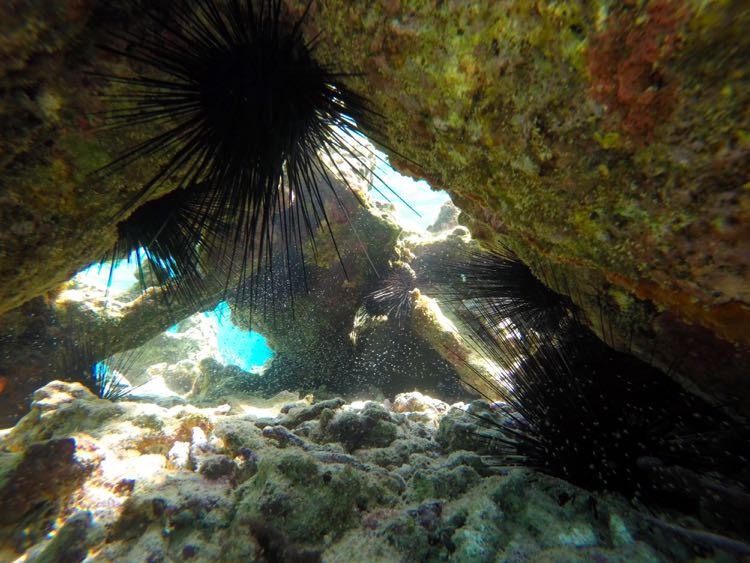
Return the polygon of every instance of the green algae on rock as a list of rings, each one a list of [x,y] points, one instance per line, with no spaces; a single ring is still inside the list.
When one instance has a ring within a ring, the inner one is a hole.
[[[654,0],[645,2],[537,3],[514,1],[467,6],[457,2],[443,2],[439,6],[396,3],[368,7],[336,0],[312,7],[310,33],[325,29],[328,39],[321,44],[322,57],[342,57],[365,73],[357,82],[390,117],[389,143],[409,160],[393,158],[398,167],[449,191],[475,235],[494,242],[500,235],[542,279],[565,279],[569,288],[591,288],[601,296],[578,303],[591,319],[598,319],[603,302],[617,347],[632,343],[632,352],[666,366],[685,354],[685,375],[706,391],[746,409],[748,399],[744,365],[749,357],[750,309],[747,250],[750,201],[747,131],[750,127],[750,80],[747,62],[749,12],[742,2],[681,2]],[[638,312],[620,310],[608,297],[608,290],[629,296]],[[693,332],[693,346],[684,349],[684,334]],[[570,298],[581,302],[581,291],[570,290]]]
[[[500,235],[540,277],[566,279],[568,287],[594,287],[600,298],[578,303],[591,319],[597,319],[603,302],[615,344],[623,348],[634,333],[632,351],[663,365],[673,364],[687,333],[694,341],[686,352],[685,375],[705,391],[742,408],[748,400],[743,369],[749,356],[748,238],[749,84],[747,58],[749,12],[741,1],[545,2],[533,4],[516,0],[471,6],[453,1],[433,5],[396,2],[369,5],[331,0],[313,3],[302,30],[308,39],[320,35],[316,54],[322,61],[361,71],[346,82],[389,119],[384,132],[397,166],[449,190],[475,235],[494,241]],[[154,161],[100,186],[91,185],[85,175],[134,140],[111,134],[92,135],[93,115],[103,107],[93,94],[101,86],[84,80],[82,70],[119,71],[128,62],[107,58],[93,48],[112,24],[143,26],[143,14],[91,1],[51,8],[22,0],[3,12],[2,74],[13,86],[1,109],[10,135],[2,164],[3,236],[0,253],[0,310],[8,310],[49,289],[100,256],[115,238],[112,218],[146,178],[145,171],[160,164]],[[292,15],[301,15],[307,2],[289,0]],[[572,300],[581,301],[580,292],[570,291]]]

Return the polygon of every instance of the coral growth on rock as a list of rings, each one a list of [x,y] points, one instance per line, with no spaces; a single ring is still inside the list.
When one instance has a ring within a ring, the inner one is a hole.
[[[346,0],[312,3],[299,32],[308,40],[318,38],[315,55],[321,64],[361,71],[345,79],[346,88],[368,97],[389,122],[383,133],[397,167],[449,190],[475,236],[494,241],[501,237],[540,276],[568,280],[567,287],[599,287],[613,337],[621,346],[632,339],[632,350],[641,357],[666,366],[682,355],[685,335],[690,336],[685,375],[704,391],[747,410],[746,364],[749,354],[748,210],[750,83],[747,63],[749,11],[743,2],[714,0],[573,3],[516,1],[473,5],[454,1],[414,6],[401,2],[353,4]],[[113,246],[116,227],[111,218],[140,190],[158,162],[145,162],[103,186],[92,186],[87,175],[153,132],[147,130],[92,134],[105,104],[95,95],[108,87],[91,79],[88,70],[107,75],[129,75],[135,62],[104,55],[93,46],[111,39],[111,25],[132,29],[154,24],[133,6],[91,1],[48,6],[24,0],[0,8],[0,75],[9,86],[0,106],[3,128],[0,203],[0,311],[4,312],[50,290]],[[569,295],[591,319],[602,309],[575,293]],[[302,16],[308,0],[285,1],[290,14]],[[331,214],[334,232],[339,218]]]

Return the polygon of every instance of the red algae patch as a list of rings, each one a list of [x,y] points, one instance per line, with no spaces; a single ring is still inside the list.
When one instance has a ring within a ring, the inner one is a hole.
[[[635,142],[641,144],[651,142],[656,125],[671,113],[679,86],[678,81],[664,63],[680,48],[681,39],[680,28],[687,19],[684,8],[677,3],[667,0],[657,0],[640,9],[631,2],[625,2],[608,17],[605,29],[593,38],[586,52],[587,67],[592,79],[591,94],[594,99],[606,106],[608,114],[619,122],[619,128]]]

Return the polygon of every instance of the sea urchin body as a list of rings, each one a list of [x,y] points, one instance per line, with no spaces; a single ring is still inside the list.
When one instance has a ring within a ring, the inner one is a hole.
[[[231,272],[243,280],[271,260],[273,238],[278,237],[285,252],[300,252],[303,239],[312,239],[321,226],[331,232],[323,202],[323,191],[334,187],[327,165],[336,153],[360,169],[365,160],[359,127],[374,131],[374,116],[363,99],[341,81],[346,76],[314,60],[313,45],[304,40],[300,29],[307,12],[292,22],[279,0],[179,0],[165,13],[146,6],[150,26],[143,34],[124,33],[117,38],[126,46],[105,48],[125,58],[140,73],[135,76],[105,75],[120,93],[108,97],[114,108],[108,123],[114,128],[148,126],[156,131],[152,136],[128,149],[102,170],[110,172],[124,168],[145,157],[157,158],[162,163],[123,212],[125,216],[166,184],[190,191],[201,185],[200,212],[189,225],[199,249],[208,233],[216,234],[222,225],[232,225],[219,247]]]

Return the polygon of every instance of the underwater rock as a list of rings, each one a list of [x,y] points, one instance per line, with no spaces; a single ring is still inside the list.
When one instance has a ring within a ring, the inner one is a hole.
[[[481,562],[531,560],[583,561],[598,554],[607,554],[602,560],[658,560],[659,554],[645,543],[631,539],[626,545],[614,545],[610,539],[606,516],[598,516],[610,514],[634,534],[643,531],[627,506],[602,500],[594,504],[586,494],[576,497],[575,489],[564,483],[544,477],[540,480],[531,472],[513,470],[508,476],[489,478],[469,487],[467,492],[455,500],[429,500],[406,509],[372,511],[365,520],[361,528],[348,533],[324,554],[326,560],[339,561],[354,548],[359,553],[386,553],[384,561],[419,560],[477,561]],[[665,557],[684,556],[688,553],[674,546],[675,551],[661,552]]]
[[[71,260],[82,267],[81,256],[97,251],[101,235],[98,221],[93,220],[97,206],[107,202],[113,194],[102,192],[98,198],[85,188],[85,172],[79,177],[79,172],[95,163],[101,151],[84,135],[90,124],[80,116],[93,107],[89,87],[80,66],[82,53],[81,42],[95,41],[89,19],[93,2],[81,2],[70,6],[52,5],[42,6],[26,1],[0,6],[0,71],[7,93],[0,107],[0,120],[3,132],[0,142],[0,222],[3,226],[0,236],[0,277],[3,281],[0,293],[0,312],[6,312],[62,282],[73,273]],[[64,232],[79,234],[74,237],[57,236]],[[12,279],[20,283],[5,284]],[[36,256],[27,262],[24,257]]]
[[[452,202],[448,201],[443,204],[440,209],[438,215],[433,224],[427,227],[427,231],[434,233],[438,233],[451,230],[459,226],[458,220],[461,210],[456,207]]]
[[[698,548],[653,526],[620,497],[590,493],[565,482],[521,468],[491,474],[477,453],[458,451],[446,455],[435,439],[439,432],[431,422],[424,424],[371,402],[362,406],[321,401],[325,408],[311,409],[290,428],[277,424],[295,410],[315,406],[283,396],[271,407],[239,402],[233,407],[180,405],[168,408],[148,402],[122,400],[104,416],[86,418],[105,403],[77,384],[52,382],[35,394],[34,410],[12,429],[0,433],[0,495],[4,517],[0,530],[0,560],[12,560],[25,556],[42,560],[76,560],[85,548],[93,559],[124,561],[170,560],[213,561],[264,560],[272,557],[305,561],[418,561],[577,560],[589,557],[605,560],[686,560]],[[369,429],[353,441],[330,441],[350,427]],[[399,404],[421,409],[436,402],[423,395],[419,401],[401,400]],[[455,408],[439,416],[441,421],[470,414]],[[257,411],[277,422],[259,429]],[[718,561],[730,561],[723,552],[700,549]],[[388,424],[388,432],[379,431],[379,423]]]
[[[169,365],[165,362],[157,364],[153,364],[147,371],[147,378],[152,379],[158,377],[162,378],[169,389],[181,394],[186,394],[193,389],[196,381],[202,372],[191,359],[179,360],[176,364]]]
[[[49,503],[53,505],[73,491],[90,469],[76,457],[76,441],[69,438],[55,438],[46,441],[33,443],[21,454],[15,463],[9,463],[4,459],[3,477],[0,493],[0,525],[9,525],[24,519],[29,511],[42,504]]]
[[[274,423],[289,428],[293,428],[306,421],[315,419],[319,417],[324,409],[329,409],[334,410],[342,407],[345,403],[344,399],[338,398],[327,400],[317,402],[309,406],[292,406],[281,410],[287,415]]]
[[[460,450],[481,451],[486,442],[477,436],[478,421],[476,417],[466,410],[458,408],[453,408],[441,419],[435,439],[448,452]],[[486,404],[481,401],[477,401],[468,407],[476,414],[488,411]]]
[[[225,365],[212,357],[204,357],[197,367],[198,374],[192,382],[192,386],[188,396],[192,402],[214,402],[223,398],[239,394],[244,391],[251,392],[256,389],[252,381],[254,375],[247,372],[235,365]]]
[[[97,427],[123,411],[119,406],[111,402],[99,399],[81,384],[53,381],[32,394],[31,411],[26,414],[3,440],[4,446],[14,451],[21,451],[26,444],[65,435],[76,430],[85,430]]]
[[[403,413],[428,413],[434,416],[444,414],[449,409],[449,405],[443,402],[424,395],[417,391],[412,392],[397,394],[392,403],[392,408],[394,412]]]
[[[247,457],[265,445],[265,440],[261,437],[261,433],[256,427],[252,419],[247,419],[250,417],[239,417],[233,416],[220,418],[216,423],[213,430],[214,435],[223,441],[225,449],[233,456],[237,456],[241,455]]]
[[[325,536],[335,537],[358,522],[361,513],[374,506],[396,502],[396,498],[377,474],[364,474],[348,464],[327,463],[319,464],[308,454],[297,451],[282,452],[278,455],[262,459],[256,477],[238,490],[239,500],[234,526],[241,530],[245,521],[260,520],[279,530],[283,530],[289,541],[295,543],[318,543]]]
[[[437,428],[442,417],[450,408],[448,404],[444,402],[422,394],[422,393],[415,391],[396,395],[391,405],[392,410],[397,413],[403,413],[408,420]]]
[[[295,446],[304,450],[308,450],[312,449],[311,445],[305,440],[281,426],[269,426],[264,422],[264,427],[262,433],[264,437],[274,440],[283,447],[290,445]]]
[[[233,475],[237,468],[234,462],[228,457],[224,455],[214,455],[212,456],[207,456],[198,463],[198,469],[199,473],[208,479],[212,480],[230,477]]]
[[[93,520],[92,513],[88,511],[80,511],[69,517],[51,540],[35,549],[30,550],[28,560],[35,563],[76,562],[83,561],[87,556],[89,547],[95,539],[92,535]]]
[[[386,447],[361,449],[356,454],[364,461],[392,470],[405,477],[409,477],[414,465],[422,466],[439,453],[439,445],[429,437],[429,433],[426,431],[427,437],[421,435],[420,429],[426,430],[432,426],[423,427],[419,422],[406,426],[412,435],[394,440]]]
[[[167,455],[170,465],[178,469],[189,469],[191,461],[190,458],[190,443],[186,442],[176,441],[169,451]]]
[[[748,411],[747,367],[750,356],[750,301],[748,273],[750,147],[745,134],[749,127],[750,84],[747,67],[749,9],[742,3],[654,0],[640,3],[604,2],[568,4],[488,3],[478,7],[452,2],[414,7],[403,2],[352,7],[344,0],[337,0],[310,12],[310,37],[323,30],[331,33],[320,46],[320,57],[364,70],[353,84],[388,115],[387,135],[395,167],[449,191],[465,225],[481,240],[506,242],[548,285],[572,298],[585,312],[598,333],[645,360],[667,367],[679,362],[686,377],[703,390]]]
[[[471,467],[461,465],[454,468],[436,468],[429,471],[419,470],[415,471],[409,482],[409,493],[406,498],[412,502],[420,502],[432,498],[454,499],[473,487],[480,479],[479,474]]]
[[[385,447],[389,445],[398,437],[399,427],[393,422],[390,414],[382,407],[374,403],[369,403],[360,411],[349,410],[341,412],[325,425],[323,432],[324,439],[334,442],[340,442],[349,452],[366,447]]]

